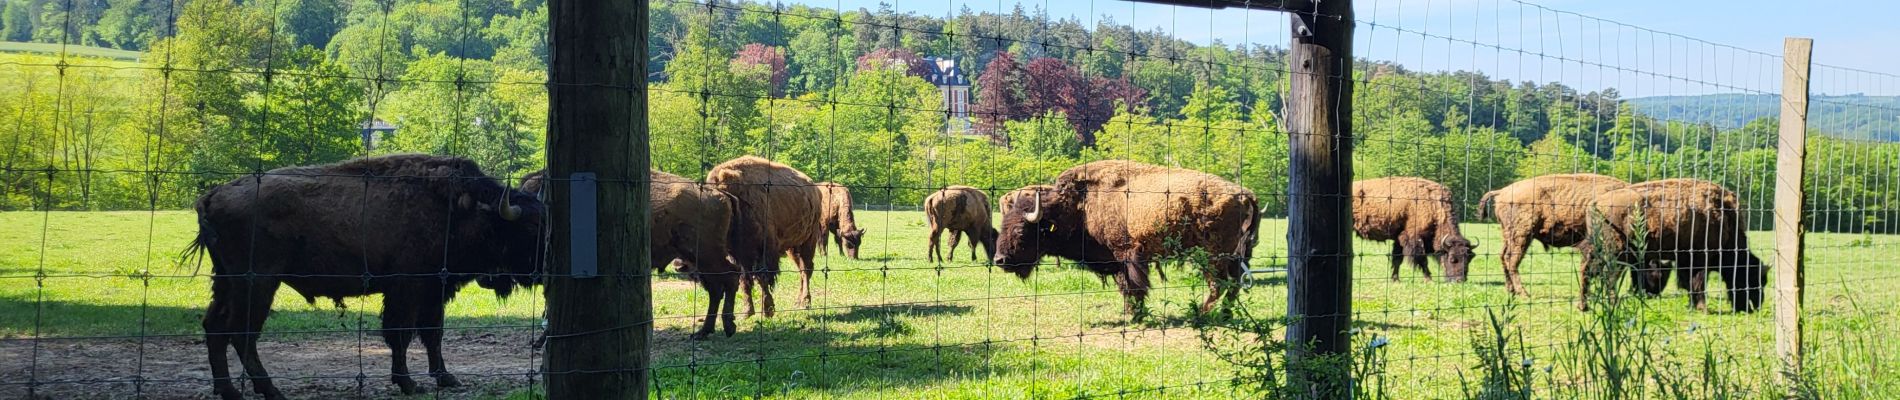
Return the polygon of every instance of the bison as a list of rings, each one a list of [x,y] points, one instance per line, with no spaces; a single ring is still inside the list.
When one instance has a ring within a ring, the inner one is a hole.
[[[1627,265],[1656,265],[1660,262],[1669,262],[1675,265],[1678,286],[1689,291],[1693,308],[1706,311],[1705,287],[1709,270],[1713,268],[1725,282],[1733,310],[1740,312],[1752,312],[1760,308],[1766,276],[1763,262],[1748,250],[1745,226],[1736,194],[1717,184],[1703,180],[1682,178],[1639,183],[1601,194],[1594,199],[1587,239],[1577,244],[1583,255],[1578,308],[1588,311],[1588,298],[1592,277],[1602,273],[1602,264],[1613,261]],[[1656,281],[1654,290],[1660,290],[1661,283]]]
[[[1354,231],[1362,239],[1376,241],[1394,241],[1390,261],[1393,281],[1398,281],[1400,265],[1408,261],[1424,275],[1427,280],[1431,280],[1426,255],[1437,255],[1447,282],[1461,282],[1465,280],[1467,267],[1477,245],[1463,236],[1459,229],[1450,191],[1446,186],[1426,179],[1410,177],[1389,177],[1352,182],[1352,204]]]
[[[722,321],[725,335],[729,337],[735,333],[734,298],[744,277],[755,275],[769,281],[777,272],[777,257],[768,257],[760,249],[761,227],[750,209],[739,207],[737,197],[679,176],[655,170],[649,170],[650,192],[649,236],[650,266],[659,270],[677,262],[677,271],[687,279],[698,283],[708,294],[709,304],[700,328],[689,338],[704,341],[714,330],[715,321]],[[531,193],[541,193],[545,185],[544,170],[525,177],[520,190]]]
[[[1627,186],[1627,182],[1612,177],[1596,174],[1579,173],[1545,175],[1519,181],[1483,195],[1478,205],[1477,217],[1483,219],[1487,208],[1493,207],[1503,238],[1502,262],[1508,288],[1513,295],[1528,296],[1519,274],[1519,267],[1532,240],[1540,242],[1546,251],[1553,247],[1572,247],[1583,241],[1588,227],[1588,207],[1598,195]]]
[[[924,209],[930,231],[928,257],[931,262],[946,261],[953,257],[960,236],[969,236],[971,260],[976,260],[979,243],[983,247],[985,258],[993,257],[997,230],[992,227],[990,203],[987,195],[977,188],[966,186],[952,185],[935,192],[924,199]],[[940,247],[940,235],[945,230],[950,231],[950,257],[945,257]]]
[[[534,275],[541,253],[544,207],[535,196],[508,188],[487,176],[474,162],[463,158],[422,155],[392,155],[356,159],[335,164],[281,168],[242,177],[211,188],[195,201],[199,231],[184,256],[208,258],[212,266],[211,297],[203,321],[215,394],[226,399],[242,399],[229,373],[225,347],[232,347],[257,393],[272,399],[284,398],[272,382],[256,349],[278,287],[288,286],[312,302],[320,296],[341,302],[341,298],[383,294],[382,337],[391,350],[391,379],[405,395],[419,392],[406,363],[407,347],[418,335],[427,352],[428,371],[440,388],[460,385],[445,367],[441,347],[444,306],[469,282],[488,275]]]
[[[1006,194],[999,201],[1003,214],[993,262],[1005,270],[1027,280],[1042,256],[1051,255],[1075,261],[1099,275],[1112,275],[1124,297],[1124,311],[1138,322],[1145,312],[1144,302],[1149,286],[1147,264],[1158,259],[1205,254],[1209,263],[1202,269],[1210,291],[1199,310],[1209,313],[1223,297],[1233,301],[1258,232],[1258,200],[1250,190],[1210,174],[1184,169],[1158,166],[1129,161],[1111,160],[1087,163],[1061,172],[1053,185],[1028,186]]]
[[[762,254],[789,254],[801,274],[799,306],[807,306],[810,301],[810,282],[814,267],[815,248],[824,237],[823,196],[808,176],[788,166],[755,156],[742,156],[717,165],[708,174],[707,182],[737,197],[741,207],[750,207],[765,232],[758,244]],[[742,286],[747,298],[747,315],[753,313],[752,288],[755,283],[762,287],[764,316],[771,317],[775,310],[772,288],[776,283],[771,280],[743,279]]]
[[[835,239],[844,254],[853,259],[859,259],[859,250],[864,231],[856,226],[852,205],[852,199],[848,188],[835,182],[822,182],[817,185],[822,197],[823,210],[822,214],[825,233],[818,243],[820,253],[828,255],[827,239]]]

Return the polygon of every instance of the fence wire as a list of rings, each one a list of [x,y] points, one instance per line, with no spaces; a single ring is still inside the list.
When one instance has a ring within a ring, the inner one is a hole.
[[[651,388],[657,397],[1036,398],[1201,398],[1248,396],[1281,369],[1286,308],[1288,140],[1289,18],[1343,16],[1114,1],[919,2],[670,0],[650,3],[648,110],[651,142],[654,252],[654,286]],[[197,398],[229,385],[244,396],[279,390],[292,397],[393,397],[412,390],[436,398],[535,397],[549,371],[544,358],[543,238],[566,223],[533,217],[576,181],[545,175],[548,77],[547,8],[543,2],[274,0],[104,3],[8,1],[3,36],[0,72],[0,396]],[[1355,195],[1327,200],[1354,209],[1356,240],[1352,258],[1356,379],[1367,398],[1554,397],[1598,391],[1697,398],[1785,389],[1758,378],[1775,369],[1773,287],[1747,313],[1736,286],[1773,285],[1775,168],[1783,57],[1518,1],[1356,1],[1352,115]],[[1891,74],[1817,63],[1811,81],[1804,213],[1809,373],[1794,385],[1819,397],[1879,397],[1900,387],[1871,369],[1895,361],[1875,348],[1892,332],[1887,248],[1897,241],[1900,108]],[[1586,272],[1620,266],[1663,276],[1648,284],[1636,273],[1581,293]],[[735,174],[731,161],[751,155],[777,166]],[[1609,181],[1531,181],[1557,174],[1598,174]],[[1680,177],[1707,184],[1693,193],[1657,182]],[[640,181],[607,178],[598,190],[629,190]],[[1671,392],[1670,382],[1697,382],[1705,392]],[[413,336],[406,369],[390,365]],[[392,155],[454,156],[466,163]]]

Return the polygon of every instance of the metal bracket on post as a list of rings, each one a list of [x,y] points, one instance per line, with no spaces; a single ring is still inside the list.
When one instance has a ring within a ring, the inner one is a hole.
[[[598,275],[597,197],[596,174],[589,172],[575,172],[569,176],[569,196],[565,199],[570,205],[569,221],[571,244],[570,248],[571,278],[592,278]]]

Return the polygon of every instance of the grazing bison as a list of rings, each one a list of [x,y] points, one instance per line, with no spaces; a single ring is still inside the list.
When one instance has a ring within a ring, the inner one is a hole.
[[[790,255],[801,275],[799,305],[806,306],[810,301],[810,281],[814,267],[815,248],[824,237],[823,214],[823,196],[808,176],[788,166],[755,156],[742,156],[717,165],[708,174],[707,182],[736,196],[742,207],[750,207],[766,233],[759,242],[762,254],[776,255],[781,253]],[[755,282],[763,287],[763,309],[766,316],[771,317],[775,310],[772,289],[776,282],[768,279]],[[753,312],[752,289],[756,279],[744,279],[742,284],[747,300],[747,315]]]
[[[823,210],[822,215],[825,232],[818,242],[818,248],[821,253],[828,255],[827,239],[835,239],[845,255],[852,259],[857,259],[862,238],[865,232],[856,226],[852,206],[852,199],[848,188],[835,182],[825,182],[817,184],[822,197]]]
[[[1145,312],[1144,302],[1149,286],[1147,264],[1156,259],[1194,255],[1193,248],[1205,253],[1210,264],[1202,268],[1210,291],[1199,309],[1211,312],[1223,296],[1232,301],[1258,233],[1258,199],[1246,188],[1203,172],[1124,161],[1096,161],[1071,168],[1058,175],[1054,186],[1036,185],[1010,192],[1000,199],[1003,215],[993,263],[1025,279],[1034,271],[1039,258],[1048,254],[1076,261],[1097,274],[1113,276],[1124,297],[1125,311],[1138,321]]]
[[[1477,246],[1461,234],[1454,214],[1451,192],[1446,186],[1426,179],[1409,177],[1388,177],[1353,182],[1352,206],[1355,232],[1362,239],[1377,241],[1394,241],[1390,259],[1393,281],[1398,281],[1400,265],[1408,261],[1429,280],[1430,276],[1426,255],[1437,255],[1447,282],[1461,282],[1465,280],[1467,267]]]
[[[733,308],[741,280],[751,274],[776,275],[777,259],[760,251],[761,228],[749,209],[739,207],[735,196],[678,176],[650,169],[650,203],[649,230],[650,266],[661,271],[669,264],[677,264],[677,271],[687,279],[697,282],[708,294],[709,304],[700,329],[690,336],[695,340],[703,340],[713,332],[715,321],[722,321],[725,335],[729,337],[736,331]],[[542,171],[528,175],[519,189],[525,192],[541,193],[545,180]],[[757,266],[761,270],[753,271],[741,266]]]
[[[1532,240],[1540,242],[1546,251],[1553,247],[1572,247],[1583,241],[1588,227],[1588,207],[1598,195],[1627,186],[1627,182],[1608,176],[1584,173],[1545,175],[1519,181],[1483,195],[1478,205],[1477,216],[1482,220],[1488,207],[1494,207],[1503,239],[1502,259],[1508,290],[1515,295],[1528,296],[1520,278],[1519,267]]]
[[[1747,249],[1746,231],[1736,194],[1712,182],[1694,179],[1667,179],[1631,185],[1596,196],[1588,232],[1589,238],[1577,244],[1584,257],[1581,269],[1579,310],[1587,310],[1592,276],[1598,274],[1606,256],[1626,265],[1655,265],[1665,261],[1675,264],[1678,286],[1690,292],[1692,307],[1705,311],[1705,287],[1709,270],[1714,269],[1725,282],[1733,309],[1739,312],[1753,312],[1761,306],[1766,275],[1763,263]],[[1644,231],[1637,231],[1639,219]]]
[[[953,257],[960,236],[969,236],[971,260],[976,260],[978,245],[983,246],[985,258],[994,257],[994,248],[997,231],[992,226],[989,198],[979,189],[967,186],[951,185],[924,198],[924,209],[930,231],[928,257],[931,262],[946,261]],[[950,231],[949,248],[950,257],[945,257],[940,248],[940,234],[946,230]]]
[[[272,383],[256,348],[277,288],[285,284],[310,301],[383,294],[382,337],[391,350],[391,379],[406,395],[419,391],[406,364],[407,347],[417,335],[427,351],[428,371],[440,387],[458,386],[458,380],[446,370],[440,349],[445,303],[470,281],[495,274],[525,276],[534,274],[542,244],[544,206],[533,195],[513,190],[486,176],[474,162],[461,158],[424,155],[393,155],[357,159],[335,164],[274,169],[211,188],[194,203],[200,231],[185,254],[190,257],[207,255],[212,265],[211,299],[203,320],[215,393],[225,399],[242,399],[230,376],[225,347],[233,347],[256,392],[274,400],[284,397]]]

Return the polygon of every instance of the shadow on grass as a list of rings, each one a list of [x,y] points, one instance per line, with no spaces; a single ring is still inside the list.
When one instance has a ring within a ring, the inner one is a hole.
[[[930,343],[929,335],[910,328],[912,318],[967,314],[973,309],[969,306],[920,304],[855,307],[840,313],[818,315],[808,319],[785,318],[745,321],[736,336],[699,342],[682,340],[694,327],[661,328],[655,337],[670,338],[655,344],[653,392],[663,398],[706,398],[771,397],[797,393],[794,397],[811,396],[811,392],[838,394],[861,392],[887,393],[895,388],[928,385],[943,381],[969,379],[986,374],[1008,373],[1014,369],[992,359],[1016,346],[1009,343]]]
[[[129,304],[92,304],[76,302],[69,299],[51,299],[39,300],[32,297],[0,296],[0,330],[16,336],[50,338],[84,336],[201,336],[204,308]],[[359,326],[373,330],[380,326],[379,314],[347,309],[282,310],[283,302],[279,302],[268,318],[264,334],[296,332],[356,331]],[[540,323],[538,318],[500,316],[458,317],[450,316],[445,323],[450,329],[475,326],[525,326]],[[329,303],[320,299],[317,304],[327,308]]]

